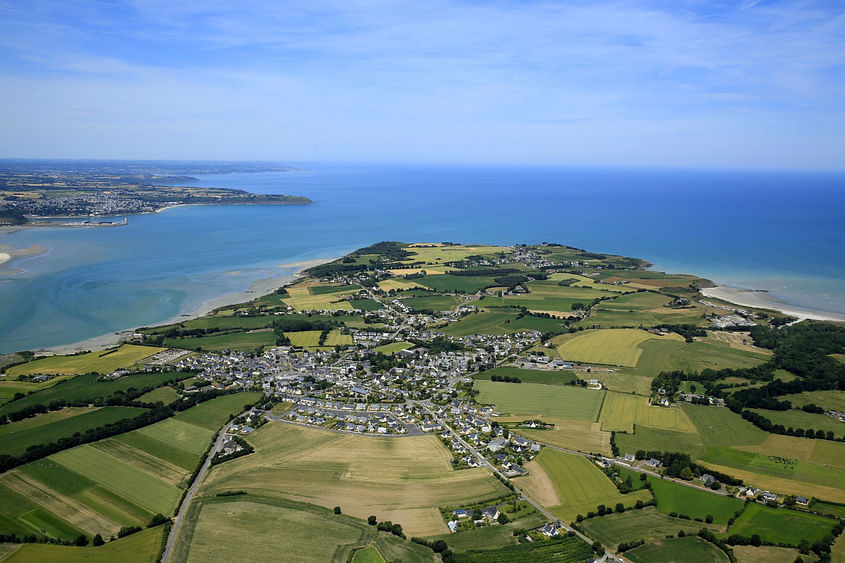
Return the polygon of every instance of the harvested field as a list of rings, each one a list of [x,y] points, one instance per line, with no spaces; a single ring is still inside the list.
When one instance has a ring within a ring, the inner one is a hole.
[[[125,344],[118,348],[110,350],[92,352],[78,355],[62,356],[53,356],[39,359],[9,368],[6,373],[11,376],[45,374],[79,374],[96,372],[103,374],[110,373],[118,369],[131,366],[145,358],[167,349],[154,347]]]
[[[647,397],[608,392],[605,399],[599,419],[602,424],[602,430],[608,431],[612,430],[626,432],[630,434],[634,434],[634,425],[681,432],[696,433],[696,429],[683,410],[678,407],[667,407],[651,406]]]
[[[603,455],[612,455],[610,444],[610,432],[602,431],[600,423],[594,422],[546,417],[543,421],[555,424],[554,430],[544,430],[524,428],[514,428],[513,432],[539,442],[563,448],[575,450],[587,453],[599,453]]]

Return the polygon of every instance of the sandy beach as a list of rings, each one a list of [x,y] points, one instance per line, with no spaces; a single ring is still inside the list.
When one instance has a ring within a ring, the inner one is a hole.
[[[845,322],[845,314],[802,308],[782,301],[772,296],[768,292],[724,286],[701,289],[701,293],[705,296],[729,302],[739,306],[773,310],[801,319],[820,320]]]
[[[246,302],[261,296],[268,294],[285,285],[291,284],[301,276],[303,271],[314,266],[332,261],[337,258],[323,258],[319,259],[280,264],[277,268],[298,268],[294,273],[281,276],[274,276],[254,282],[246,290],[223,295],[204,302],[200,308],[177,315],[177,316],[148,326],[160,326],[188,320],[203,316],[218,308],[234,304]],[[136,329],[129,329],[124,331],[106,334],[79,342],[65,345],[51,347],[37,350],[37,354],[69,354],[89,350],[101,350],[116,346],[125,340],[134,333]]]

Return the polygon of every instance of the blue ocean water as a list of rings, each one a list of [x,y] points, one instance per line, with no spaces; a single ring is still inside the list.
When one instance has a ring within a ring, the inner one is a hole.
[[[771,290],[772,295],[791,303],[820,310],[845,312],[845,174],[608,169],[330,165],[298,164],[303,170],[201,176],[198,185],[240,188],[259,193],[284,193],[306,195],[316,202],[309,206],[177,207],[155,214],[130,217],[126,227],[78,229],[24,229],[0,237],[0,242],[18,248],[39,244],[49,248],[45,255],[17,259],[6,265],[21,272],[0,277],[0,352],[66,344],[119,330],[162,321],[195,309],[208,299],[247,288],[252,282],[289,271],[278,265],[313,258],[336,256],[380,240],[474,242],[499,244],[557,242],[600,252],[623,254],[647,259],[659,269],[698,274],[720,283]]]

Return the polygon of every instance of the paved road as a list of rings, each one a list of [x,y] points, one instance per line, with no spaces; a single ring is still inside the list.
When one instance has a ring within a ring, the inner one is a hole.
[[[214,455],[222,448],[222,443],[226,439],[228,430],[231,426],[233,422],[228,422],[220,432],[216,441],[206,458],[201,468],[188,491],[181,505],[178,513],[174,521],[161,559],[162,563],[168,563],[171,555],[174,544],[182,523],[190,505],[192,499],[198,487],[209,468]],[[245,413],[252,409],[248,409]]]

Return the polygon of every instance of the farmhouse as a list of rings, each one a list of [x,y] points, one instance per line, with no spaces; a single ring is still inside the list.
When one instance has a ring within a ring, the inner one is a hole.
[[[499,516],[499,511],[495,506],[491,506],[486,508],[481,511],[481,515],[485,518],[490,521],[496,520]]]
[[[549,537],[553,537],[559,535],[559,529],[556,523],[552,522],[544,525],[541,530],[541,533]]]

